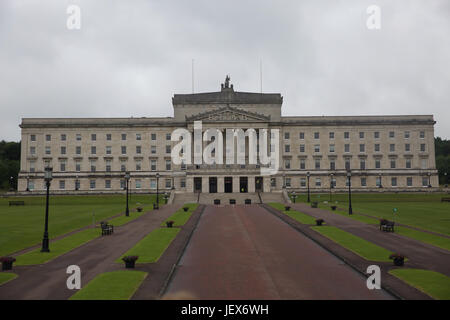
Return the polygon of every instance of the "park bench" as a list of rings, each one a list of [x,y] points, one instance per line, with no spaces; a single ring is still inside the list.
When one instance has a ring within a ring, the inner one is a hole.
[[[443,197],[442,199],[441,197],[441,202],[450,202],[450,197]]]
[[[9,206],[13,206],[14,204],[14,206],[25,205],[25,202],[23,201],[9,201]]]
[[[395,222],[386,220],[387,221],[381,221],[380,224],[380,230],[384,231],[385,232],[394,232],[394,226]]]
[[[101,222],[102,236],[105,235],[111,235],[114,231],[114,227],[106,222]]]

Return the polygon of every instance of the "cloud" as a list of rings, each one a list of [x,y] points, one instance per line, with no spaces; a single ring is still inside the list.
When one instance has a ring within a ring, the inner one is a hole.
[[[281,92],[284,97],[283,115],[435,114],[437,136],[450,137],[450,127],[444,124],[450,117],[450,63],[448,59],[450,55],[450,3],[446,0],[416,0],[276,1],[143,1],[77,0],[59,1],[3,0],[0,5],[0,106],[2,113],[0,121],[0,139],[20,140],[19,125],[21,117],[95,117],[172,116],[171,99],[173,93],[191,93],[191,60],[195,60],[195,92],[217,91],[226,74],[230,74],[236,90],[260,92],[259,65],[263,61],[263,92]],[[71,31],[66,28],[66,9],[69,4],[77,4],[81,7],[82,30]],[[371,3],[381,7],[381,31],[371,31],[366,28],[366,9]]]

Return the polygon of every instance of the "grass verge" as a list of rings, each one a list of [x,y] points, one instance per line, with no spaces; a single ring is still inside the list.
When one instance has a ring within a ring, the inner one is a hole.
[[[183,226],[189,219],[193,212],[198,206],[198,204],[187,204],[178,210],[165,221],[160,225],[162,226],[166,226],[166,221],[174,221],[173,227],[174,226]],[[187,209],[189,210],[185,212],[183,209],[185,207],[189,208]]]
[[[115,261],[119,263],[123,263],[122,257],[127,256],[139,256],[139,258],[136,262],[137,264],[142,263],[152,263],[157,261],[167,248],[176,236],[180,230],[179,228],[160,228],[152,231],[132,248],[118,259]]]
[[[147,272],[135,271],[115,271],[101,274],[97,276],[92,280],[83,288],[73,295],[69,300],[129,300],[133,295],[147,276]]]
[[[432,234],[412,229],[406,227],[396,226],[395,231],[396,233],[425,243],[445,249],[450,251],[450,239],[439,236]]]
[[[435,299],[444,300],[450,300],[450,277],[440,273],[432,271],[427,270],[415,269],[396,269],[389,271],[389,273],[405,282],[430,296]]]
[[[301,223],[302,224],[315,225],[317,220],[313,217],[308,215],[291,209],[288,211],[285,210],[285,205],[278,203],[269,203],[269,207],[270,206],[282,212],[293,219]]]
[[[17,276],[17,274],[6,272],[0,272],[0,285],[4,284],[16,278]]]
[[[32,251],[23,254],[16,257],[16,265],[31,265],[42,264],[54,259],[96,238],[101,235],[101,230],[97,228],[93,229],[88,229],[74,234],[66,237],[62,239],[54,241],[50,241],[50,252],[40,252],[41,248],[38,248]]]
[[[376,245],[352,234],[335,227],[329,226],[322,226],[318,227],[313,227],[311,228],[326,237],[358,255],[367,260],[372,261],[387,262],[392,261],[388,258],[392,252]]]

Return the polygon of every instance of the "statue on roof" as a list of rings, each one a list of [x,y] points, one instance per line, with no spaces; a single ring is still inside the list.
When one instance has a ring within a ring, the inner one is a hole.
[[[225,88],[229,88],[229,85],[230,79],[229,75],[227,75],[225,81]]]

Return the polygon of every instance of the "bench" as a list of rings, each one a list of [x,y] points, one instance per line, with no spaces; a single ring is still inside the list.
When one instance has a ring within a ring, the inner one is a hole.
[[[9,206],[13,206],[13,205],[17,206],[21,205],[25,205],[25,202],[23,201],[9,201]]]
[[[441,202],[450,202],[450,197],[443,197],[442,199],[441,197]]]
[[[106,222],[102,222],[100,223],[102,231],[102,236],[105,235],[111,235],[114,231],[114,227]]]
[[[384,231],[385,232],[394,232],[394,228],[395,222],[385,220],[387,221],[384,221],[380,222],[380,230]]]

